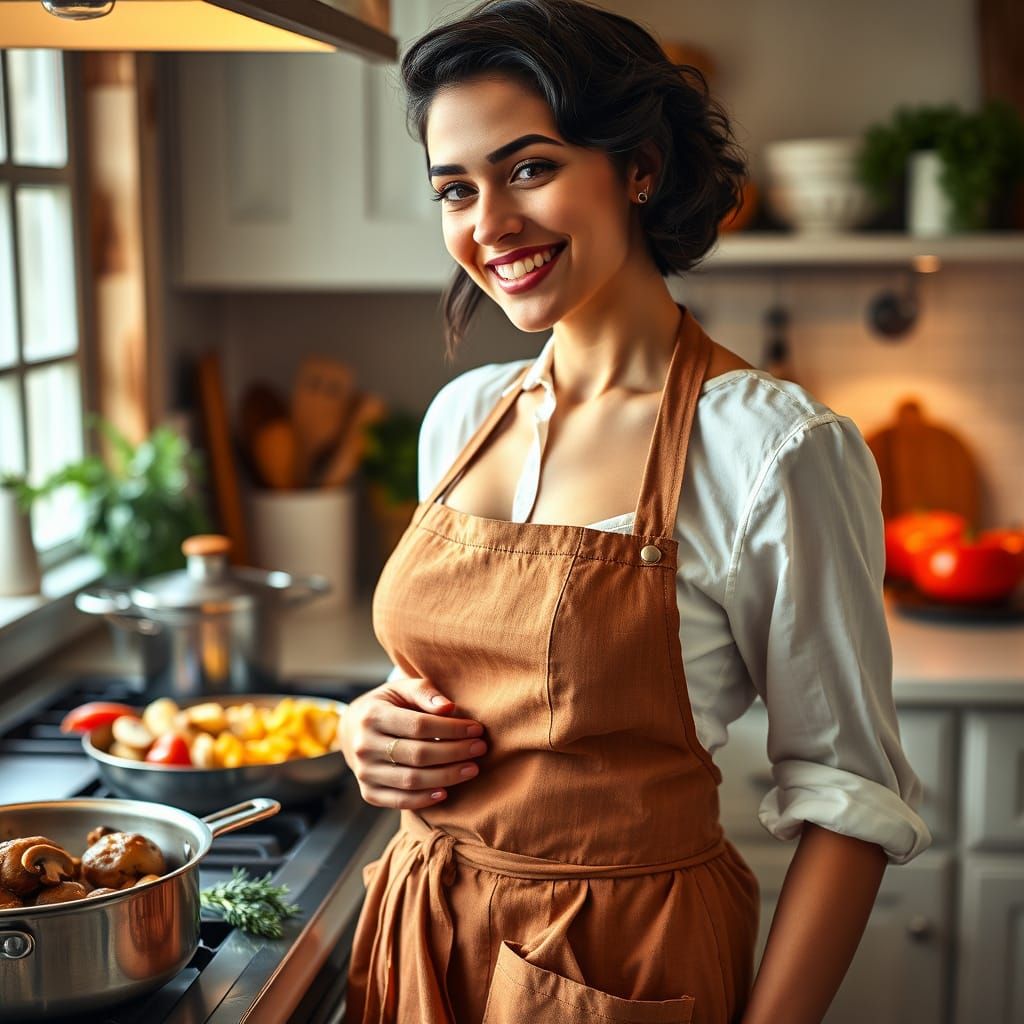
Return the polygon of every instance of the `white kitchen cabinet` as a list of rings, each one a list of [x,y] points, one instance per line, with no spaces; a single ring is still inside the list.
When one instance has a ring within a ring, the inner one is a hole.
[[[866,1020],[876,1024],[944,1024],[949,1000],[953,864],[950,854],[927,851],[910,864],[887,869],[861,943],[848,972],[824,1020],[826,1024],[858,1024]],[[757,876],[761,889],[761,919],[755,960],[760,963],[785,875],[798,841],[737,846]]]
[[[1022,856],[972,854],[965,857],[961,888],[959,990],[957,1004],[956,1024],[1020,1024],[1024,1019],[1024,860]]]
[[[984,711],[966,715],[964,742],[964,811],[965,841],[971,849],[1016,849],[1024,851],[1024,770],[1024,712]]]
[[[188,287],[221,288],[440,289],[455,266],[443,245],[438,204],[431,202],[423,148],[407,132],[397,64],[368,63],[349,54],[179,54],[173,66],[175,108],[173,134],[178,162],[177,283]],[[394,8],[393,30],[401,45],[427,29],[442,7],[440,0],[405,0]]]
[[[1019,809],[1024,806],[1024,714],[1018,709],[915,705],[897,708],[902,744],[925,789],[919,812],[933,833],[933,846],[909,864],[888,866],[865,934],[849,972],[826,1017],[827,1024],[897,1021],[932,1024],[1024,1024],[1024,820]],[[757,960],[759,964],[787,869],[798,841],[779,842],[770,837],[757,820],[757,807],[773,783],[766,751],[767,713],[759,700],[729,729],[729,741],[714,757],[724,776],[719,800],[723,827],[756,874],[761,886],[761,922]]]

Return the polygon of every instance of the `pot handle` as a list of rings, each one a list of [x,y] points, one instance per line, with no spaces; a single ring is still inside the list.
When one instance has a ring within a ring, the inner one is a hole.
[[[302,604],[316,597],[330,592],[332,588],[330,580],[321,575],[311,575],[307,576],[293,576],[291,583],[283,594],[284,603],[289,606]]]
[[[0,930],[0,960],[15,960],[22,959],[30,955],[34,948],[34,940],[32,935],[26,932],[14,930]]]
[[[214,838],[224,834],[244,827],[277,814],[282,806],[278,801],[267,798],[255,798],[213,813],[201,819],[210,827]]]
[[[152,635],[161,631],[160,623],[132,610],[133,606],[132,600],[126,592],[109,588],[98,587],[84,589],[75,595],[75,605],[78,610],[87,614],[102,615],[119,627],[146,635]]]

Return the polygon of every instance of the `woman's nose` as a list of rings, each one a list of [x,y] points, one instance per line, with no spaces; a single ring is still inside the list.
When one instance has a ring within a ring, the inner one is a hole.
[[[506,235],[519,233],[522,228],[522,219],[511,200],[499,193],[481,193],[475,206],[477,216],[473,234],[474,242],[483,247],[491,246]]]

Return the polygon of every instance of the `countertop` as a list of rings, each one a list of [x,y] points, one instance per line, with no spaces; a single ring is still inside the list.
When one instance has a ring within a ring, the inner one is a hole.
[[[894,695],[897,705],[1024,705],[1024,622],[985,625],[926,621],[911,618],[895,608],[887,595],[887,613],[894,658]],[[350,607],[315,604],[288,613],[282,625],[282,674],[286,677],[338,677],[361,682],[382,682],[393,666],[372,632],[371,595],[360,595]],[[44,664],[47,671],[62,674],[138,673],[138,658],[125,634],[116,643],[114,630],[104,626],[64,649]]]

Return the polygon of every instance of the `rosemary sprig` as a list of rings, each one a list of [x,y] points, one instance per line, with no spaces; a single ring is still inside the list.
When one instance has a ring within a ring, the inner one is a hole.
[[[285,901],[288,891],[287,886],[272,885],[270,872],[260,879],[251,879],[244,868],[233,868],[231,880],[213,886],[200,892],[201,904],[220,913],[228,924],[253,934],[271,938],[280,938],[283,933],[281,921],[300,912],[300,907]]]

